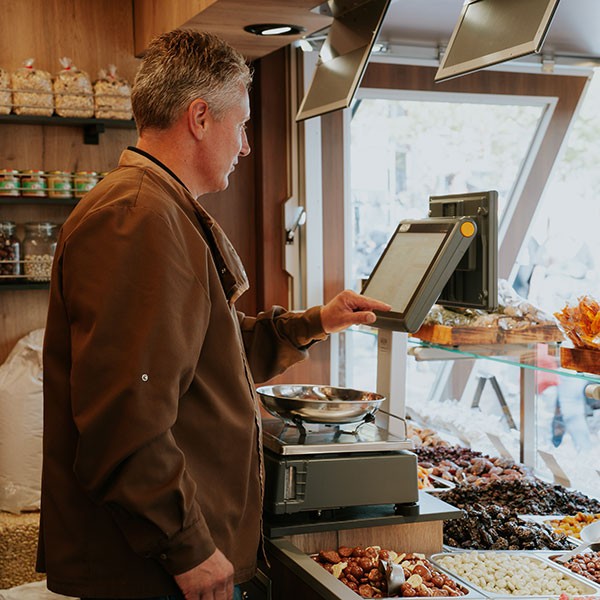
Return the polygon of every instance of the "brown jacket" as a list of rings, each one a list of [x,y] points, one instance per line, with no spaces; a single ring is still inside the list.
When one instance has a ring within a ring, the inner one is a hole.
[[[262,382],[307,356],[305,346],[324,337],[318,307],[298,315],[276,307],[251,319],[236,311],[233,303],[249,285],[241,263],[225,234],[174,176],[145,156],[127,149],[116,168],[79,203],[60,231],[53,269],[44,348],[44,456],[38,569],[47,573],[49,589],[70,596],[115,597],[152,597],[179,591],[172,577],[204,561],[218,547],[234,564],[236,584],[253,576],[259,543],[263,478],[260,415],[252,378]]]

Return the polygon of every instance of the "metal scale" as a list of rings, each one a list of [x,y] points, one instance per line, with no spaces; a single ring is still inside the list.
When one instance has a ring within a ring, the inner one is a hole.
[[[411,441],[394,435],[374,424],[374,414],[385,398],[379,395],[326,386],[281,385],[259,388],[258,392],[266,409],[279,418],[263,420],[263,438],[266,478],[264,505],[266,511],[275,514],[285,514],[357,506],[390,504],[390,512],[405,514],[418,514],[417,457],[409,451],[414,447]]]

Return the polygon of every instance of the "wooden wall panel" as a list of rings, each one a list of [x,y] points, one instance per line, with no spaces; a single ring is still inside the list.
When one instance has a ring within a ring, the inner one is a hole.
[[[215,2],[217,0],[179,0],[175,2],[167,2],[163,0],[133,0],[134,12],[134,26],[135,52],[136,56],[141,56],[147,47],[151,39],[158,34],[170,31],[181,26],[189,20]]]
[[[286,104],[287,59],[285,50],[279,50],[257,61],[254,85],[260,98],[260,103],[254,114],[255,143],[258,149],[256,159],[257,227],[256,231],[258,251],[257,256],[257,299],[259,310],[275,305],[288,306],[288,285],[287,276],[283,269],[283,204],[287,200],[289,187],[288,115]]]
[[[3,27],[0,39],[0,67],[13,72],[26,58],[36,58],[35,66],[54,73],[61,69],[57,58],[65,56],[72,58],[75,65],[84,70],[94,79],[99,68],[105,68],[110,64],[116,64],[121,75],[132,80],[139,62],[133,55],[133,24],[131,3],[120,0],[104,0],[100,2],[89,2],[85,0],[23,0],[18,2],[0,0]],[[137,137],[136,131],[111,129],[100,135],[100,145],[83,145],[83,133],[80,128],[24,125],[0,125],[0,168],[59,170],[89,170],[106,171],[116,167],[121,151],[128,145],[135,144]],[[0,291],[0,364],[4,360],[18,339],[30,331],[45,326],[48,294],[46,290],[4,291]],[[42,199],[39,205],[0,205],[0,220],[13,220],[21,224],[27,221],[46,220],[62,223],[70,211],[69,207],[53,205]],[[22,239],[23,228],[19,227],[19,234]]]
[[[36,59],[34,66],[55,73],[61,69],[58,59],[65,56],[72,58],[74,65],[86,71],[95,80],[99,68],[107,68],[108,64],[115,64],[122,76],[132,80],[138,64],[133,52],[133,20],[131,3],[120,0],[102,0],[102,2],[85,0],[0,0],[0,9],[2,17],[2,34],[0,38],[0,66],[6,70],[11,71],[22,65],[23,61],[31,57]]]

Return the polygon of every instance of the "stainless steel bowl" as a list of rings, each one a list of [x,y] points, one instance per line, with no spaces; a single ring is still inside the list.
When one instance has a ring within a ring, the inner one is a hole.
[[[347,424],[370,420],[371,416],[378,410],[385,397],[379,394],[351,389],[317,385],[290,384],[286,385],[263,386],[258,388],[257,392],[265,409],[273,415],[282,419],[287,422],[296,424],[300,421],[308,423],[323,424]]]

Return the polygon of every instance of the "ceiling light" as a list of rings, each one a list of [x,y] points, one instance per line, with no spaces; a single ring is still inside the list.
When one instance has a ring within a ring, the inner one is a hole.
[[[244,30],[253,34],[263,36],[290,35],[296,35],[304,32],[306,28],[297,25],[281,24],[253,24],[244,27]]]

